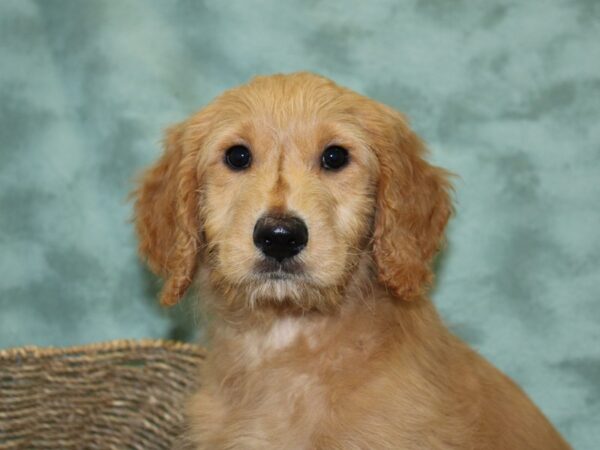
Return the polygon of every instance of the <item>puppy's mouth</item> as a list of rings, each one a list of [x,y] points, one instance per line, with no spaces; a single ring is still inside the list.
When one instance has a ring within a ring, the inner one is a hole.
[[[267,280],[297,280],[305,275],[303,264],[294,260],[286,260],[279,262],[271,258],[263,259],[256,263],[254,269],[255,273],[262,279]]]

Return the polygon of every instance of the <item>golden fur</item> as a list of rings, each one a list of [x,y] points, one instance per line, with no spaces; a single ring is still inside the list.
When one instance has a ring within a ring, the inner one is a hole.
[[[431,262],[443,240],[443,232],[451,211],[448,174],[424,161],[425,148],[400,113],[313,74],[299,73],[254,78],[249,84],[226,92],[197,114],[168,131],[163,157],[143,175],[136,197],[136,226],[141,239],[140,250],[153,270],[165,278],[161,301],[168,306],[177,302],[196,279],[204,307],[214,316],[209,355],[201,373],[202,387],[187,405],[188,423],[186,446],[198,449],[569,449],[547,420],[516,385],[447,330],[426,295],[432,280]],[[303,268],[302,274],[284,279],[268,279],[253,270],[261,256],[251,240],[254,224],[262,214],[272,211],[295,214],[306,222],[310,236],[306,247],[297,257]],[[325,172],[320,166],[321,151],[332,143],[346,147],[350,154],[350,165],[337,172]],[[253,155],[252,167],[242,172],[231,171],[223,162],[224,150],[238,144],[249,146]]]

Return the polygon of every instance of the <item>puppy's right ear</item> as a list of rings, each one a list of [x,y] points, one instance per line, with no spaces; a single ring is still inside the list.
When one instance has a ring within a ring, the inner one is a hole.
[[[152,271],[165,279],[160,298],[162,304],[168,306],[176,304],[186,292],[192,282],[197,265],[197,257],[200,244],[199,205],[198,199],[199,177],[197,170],[197,149],[186,149],[185,123],[173,127],[167,130],[163,154],[159,160],[142,174],[137,190],[133,194],[135,201],[135,226],[140,239],[139,251],[147,261]]]

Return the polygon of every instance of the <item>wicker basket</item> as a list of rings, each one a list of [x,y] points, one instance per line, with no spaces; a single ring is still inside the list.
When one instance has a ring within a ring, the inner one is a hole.
[[[194,388],[198,367],[205,354],[200,346],[164,341],[116,341],[108,343],[64,349],[43,349],[30,347],[0,351],[0,449],[170,449],[182,426],[182,405],[184,397]]]

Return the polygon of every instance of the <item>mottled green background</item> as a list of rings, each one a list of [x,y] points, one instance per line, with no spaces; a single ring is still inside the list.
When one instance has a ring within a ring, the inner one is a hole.
[[[597,449],[600,441],[600,1],[302,1],[54,1],[0,0],[0,347],[23,345],[68,345],[128,337],[190,337],[189,304],[167,314],[154,304],[157,282],[137,261],[127,196],[134,174],[158,156],[162,128],[189,115],[224,89],[242,83],[256,74],[313,70],[406,112],[431,148],[434,161],[461,175],[456,184],[457,213],[449,229],[449,246],[439,262],[439,283],[434,296],[450,327],[520,383],[578,449]]]

